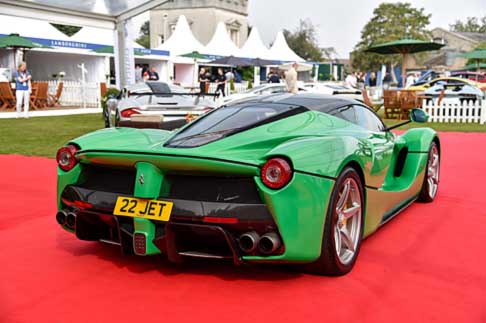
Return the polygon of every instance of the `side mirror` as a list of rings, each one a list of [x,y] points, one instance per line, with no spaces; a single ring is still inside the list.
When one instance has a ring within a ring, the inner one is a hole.
[[[423,110],[418,108],[415,108],[411,110],[410,115],[410,119],[414,122],[421,123],[425,123],[429,119],[429,115]]]
[[[386,132],[412,122],[424,123],[428,121],[429,116],[424,110],[417,108],[415,108],[411,110],[410,115],[410,120],[406,121],[402,123],[396,124],[390,127],[386,128]]]

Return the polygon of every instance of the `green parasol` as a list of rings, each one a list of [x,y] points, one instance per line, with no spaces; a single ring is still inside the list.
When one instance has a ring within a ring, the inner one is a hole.
[[[19,49],[43,48],[51,48],[51,47],[43,45],[33,42],[28,38],[22,37],[18,34],[11,34],[0,38],[0,48],[12,48],[14,57],[13,61],[16,69],[17,66],[16,57],[16,51]]]
[[[193,51],[193,52],[181,55],[183,57],[192,58],[196,60],[199,59],[207,59],[207,57],[206,56],[202,54],[197,51]]]
[[[476,61],[475,68],[476,66],[476,70],[479,70],[483,64],[481,64],[480,60],[486,60],[486,49],[476,49],[469,52],[467,52],[461,55],[461,57]],[[465,68],[472,66],[474,64],[470,64]],[[479,79],[477,75],[476,80]]]
[[[400,54],[403,56],[402,65],[402,75],[406,78],[406,60],[409,54],[427,51],[437,50],[444,46],[444,44],[434,42],[415,39],[406,38],[381,44],[375,45],[368,48],[365,52],[376,53],[385,55],[394,54]]]

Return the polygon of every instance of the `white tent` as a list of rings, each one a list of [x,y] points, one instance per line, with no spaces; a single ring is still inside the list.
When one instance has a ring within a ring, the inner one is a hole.
[[[270,58],[276,60],[296,62],[304,62],[305,60],[296,54],[288,45],[282,32],[280,30],[277,34],[275,41],[270,49]]]
[[[253,27],[247,40],[244,45],[239,52],[239,56],[246,58],[252,58],[271,59],[269,50],[263,43],[261,39],[258,31],[256,27]]]
[[[197,51],[201,52],[204,47],[193,35],[186,18],[184,15],[179,16],[179,17],[173,33],[166,41],[157,48],[159,50],[165,50],[169,51],[171,56],[176,56],[185,54],[189,53],[193,51]]]
[[[215,33],[210,41],[205,47],[202,53],[208,55],[225,56],[229,56],[231,55],[236,56],[240,56],[240,49],[235,45],[231,39],[223,22],[219,22],[216,29]]]
[[[48,22],[43,20],[39,20],[27,18],[4,15],[0,15],[0,34],[8,35],[12,33],[16,33],[23,37],[29,37],[38,38],[59,40],[64,41],[69,40],[69,37],[58,30],[54,27]]]

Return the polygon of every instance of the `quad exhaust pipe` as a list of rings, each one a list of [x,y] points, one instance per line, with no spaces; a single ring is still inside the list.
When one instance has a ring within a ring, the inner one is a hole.
[[[273,253],[278,249],[279,249],[281,245],[281,241],[278,235],[274,232],[269,232],[260,237],[258,244],[258,250],[263,254],[268,255]]]
[[[253,231],[242,234],[239,239],[239,245],[240,249],[246,253],[250,253],[254,252],[257,248],[258,240],[259,242],[260,237],[257,232]]]
[[[56,220],[60,225],[64,225],[72,229],[74,229],[74,228],[76,224],[76,214],[72,212],[66,212],[62,210],[56,213]]]
[[[56,214],[56,220],[60,225],[64,225],[66,223],[66,219],[67,215],[65,211],[58,211]]]
[[[261,236],[255,231],[251,231],[243,234],[239,237],[238,243],[241,250],[246,253],[253,253],[258,249],[260,253],[265,255],[269,255],[273,253],[279,249],[281,245],[281,240],[277,233],[271,232],[265,234]]]

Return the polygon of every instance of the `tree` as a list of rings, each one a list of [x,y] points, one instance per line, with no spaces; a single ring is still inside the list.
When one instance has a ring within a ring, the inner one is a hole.
[[[136,40],[137,43],[146,48],[150,48],[150,23],[149,21],[145,21],[140,27],[139,36]]]
[[[299,25],[294,31],[284,30],[284,35],[289,46],[295,53],[301,57],[306,60],[313,61],[318,61],[318,62],[322,60],[322,52],[318,44],[316,37],[316,28],[310,20],[300,20]]]
[[[465,22],[459,21],[461,20],[456,20],[455,23],[449,25],[451,31],[460,32],[473,32],[486,33],[486,16],[485,16],[481,18],[475,17],[468,17]]]
[[[77,26],[65,25],[61,24],[57,24],[51,23],[51,25],[66,35],[70,37],[78,32],[82,27]]]
[[[389,64],[393,66],[401,63],[402,55],[382,55],[370,53],[364,51],[371,46],[404,38],[410,38],[424,40],[429,40],[431,35],[427,28],[429,24],[431,15],[425,14],[423,8],[418,9],[413,7],[410,3],[399,3],[383,3],[374,9],[372,18],[364,27],[361,33],[361,39],[355,47],[351,55],[353,68],[363,70],[377,69],[383,64]]]

